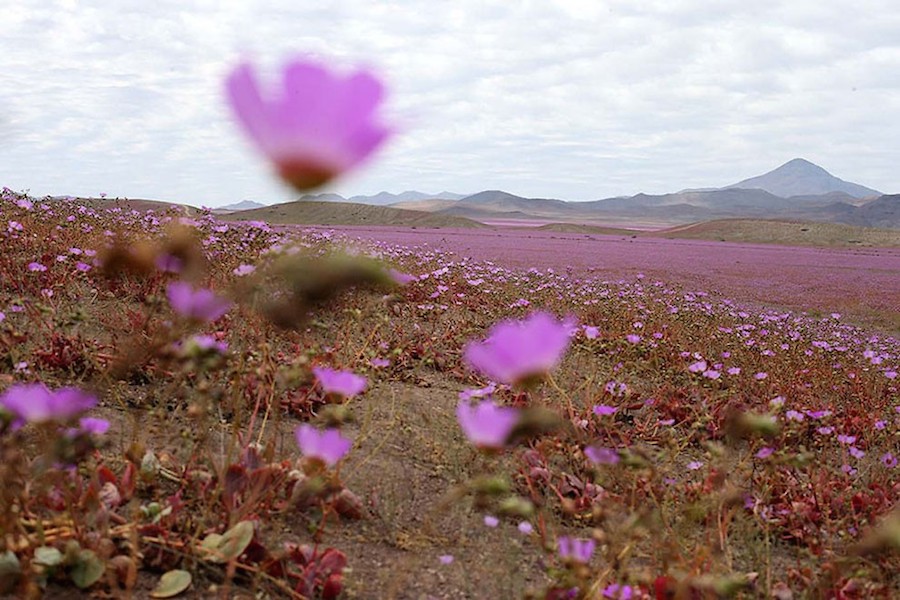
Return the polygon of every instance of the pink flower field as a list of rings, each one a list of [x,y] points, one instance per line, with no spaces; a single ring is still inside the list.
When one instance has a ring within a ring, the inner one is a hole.
[[[825,314],[844,312],[865,320],[874,318],[900,327],[897,317],[900,313],[900,248],[838,249],[745,244],[707,241],[550,232],[497,227],[490,229],[422,229],[348,226],[335,228],[347,236],[407,246],[433,248],[518,269],[549,269],[574,275],[614,279],[642,274],[651,278],[661,278],[694,289],[717,293],[757,304]]]

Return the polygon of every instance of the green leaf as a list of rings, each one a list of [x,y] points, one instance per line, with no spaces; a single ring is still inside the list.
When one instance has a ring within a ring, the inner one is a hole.
[[[156,587],[150,594],[150,598],[171,598],[183,592],[189,588],[192,582],[192,576],[188,571],[180,570],[171,570],[164,574]]]
[[[34,562],[43,566],[52,567],[60,565],[63,560],[63,554],[55,547],[42,546],[35,549],[34,556]]]
[[[70,573],[70,577],[77,587],[84,589],[89,587],[98,581],[103,575],[105,571],[105,565],[93,551],[89,550],[83,550],[79,553],[77,561],[74,565]]]
[[[217,549],[224,560],[230,560],[238,558],[246,549],[252,540],[255,532],[253,521],[241,521],[224,533],[220,541]]]
[[[252,521],[241,521],[222,535],[213,533],[207,536],[200,544],[200,551],[212,562],[221,563],[238,558],[248,547],[254,536],[254,525]]]

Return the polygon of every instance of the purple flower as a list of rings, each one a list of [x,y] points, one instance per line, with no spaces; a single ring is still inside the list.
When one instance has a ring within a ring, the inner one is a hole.
[[[801,422],[804,420],[804,415],[798,411],[791,409],[786,412],[785,415],[786,419]]]
[[[700,360],[689,365],[688,370],[693,373],[699,373],[705,371],[707,368],[707,362],[704,360]]]
[[[499,407],[489,400],[485,400],[474,406],[465,401],[460,401],[457,407],[457,418],[462,430],[471,443],[479,448],[488,449],[499,449],[505,446],[509,436],[519,419],[519,414],[517,409],[509,407]]]
[[[228,349],[228,343],[223,341],[218,341],[214,336],[203,334],[199,334],[191,337],[182,345],[185,355],[191,355],[200,352],[206,352],[210,351],[221,354],[227,353]]]
[[[692,461],[687,464],[687,468],[690,470],[697,470],[701,469],[704,465],[705,464],[701,461]]]
[[[38,423],[54,420],[66,420],[96,405],[97,399],[93,396],[75,388],[66,387],[53,392],[41,383],[16,385],[7,389],[0,398],[0,405],[15,416],[19,422]]]
[[[485,526],[492,528],[496,528],[499,524],[499,519],[492,515],[485,515],[483,521]]]
[[[235,115],[245,131],[262,152],[274,163],[280,177],[299,191],[307,190],[323,184],[360,163],[389,136],[390,131],[375,120],[374,114],[382,100],[383,86],[371,73],[363,71],[344,77],[313,61],[299,59],[284,66],[282,87],[269,97],[264,98],[253,67],[245,63],[234,69],[226,81],[227,96]]]
[[[237,276],[244,276],[248,275],[252,273],[256,270],[256,266],[245,264],[241,264],[232,271],[233,274]]]
[[[615,465],[620,461],[620,454],[613,448],[589,446],[584,448],[584,454],[590,461],[596,464]]]
[[[865,452],[861,450],[855,446],[849,446],[849,452],[854,458],[859,459],[863,458],[865,456]]]
[[[188,282],[171,282],[167,287],[167,296],[172,307],[175,311],[185,317],[201,321],[214,321],[226,313],[231,306],[231,302],[226,299],[216,296],[211,290],[205,289],[194,290]]]
[[[558,551],[561,558],[567,560],[583,564],[587,564],[590,560],[595,548],[595,540],[589,539],[571,538],[567,536],[560,536],[558,539]]]
[[[388,272],[388,276],[396,283],[400,285],[405,285],[413,281],[418,280],[416,276],[401,272],[396,269],[391,268]]]
[[[454,556],[449,554],[447,554],[439,556],[439,560],[441,564],[446,565],[452,564],[454,560]]]
[[[897,466],[898,460],[892,453],[888,452],[881,456],[881,461],[883,465],[889,468],[893,468]]]
[[[42,272],[47,271],[47,267],[40,263],[36,262],[30,262],[27,267],[29,271],[34,272]]]
[[[606,598],[618,600],[631,600],[633,597],[633,590],[631,586],[625,585],[624,586],[617,583],[614,583],[607,586],[603,591],[603,597]]]
[[[334,427],[321,431],[308,424],[303,424],[295,429],[295,436],[300,450],[306,457],[320,460],[328,466],[333,466],[347,453],[352,445],[350,440],[343,437],[340,431]]]
[[[634,344],[638,344],[641,340],[641,336],[636,334],[627,334],[626,338],[628,342]]]
[[[594,326],[584,326],[584,334],[587,339],[595,339],[600,336],[600,331],[598,327]]]
[[[70,429],[66,432],[69,436],[74,437],[80,434],[91,435],[102,435],[106,433],[110,426],[110,422],[104,419],[87,417],[79,419],[79,427]]]
[[[326,394],[333,394],[347,398],[354,396],[362,392],[366,388],[367,382],[366,378],[349,371],[342,371],[321,367],[313,367],[313,372],[322,388]]]
[[[169,254],[161,254],[156,258],[155,263],[158,269],[163,272],[174,273],[180,273],[183,268],[183,261],[179,257]]]
[[[754,456],[759,459],[764,459],[770,457],[774,453],[774,449],[770,447],[762,447]]]
[[[837,439],[840,443],[849,445],[855,443],[857,438],[855,436],[843,434],[837,435]]]
[[[527,521],[523,521],[518,524],[517,528],[519,532],[525,535],[529,534],[533,532],[533,526]]]
[[[79,419],[79,429],[83,432],[94,435],[101,435],[106,433],[110,427],[110,422],[104,419],[87,417]]]
[[[523,321],[503,321],[493,326],[487,338],[480,342],[471,342],[465,347],[464,358],[469,366],[491,379],[502,383],[513,384],[546,374],[557,366],[570,343],[569,326],[564,322],[557,321],[551,314],[543,312],[535,312]]]
[[[593,410],[594,414],[598,416],[609,416],[615,414],[619,408],[613,406],[605,405],[594,405]]]

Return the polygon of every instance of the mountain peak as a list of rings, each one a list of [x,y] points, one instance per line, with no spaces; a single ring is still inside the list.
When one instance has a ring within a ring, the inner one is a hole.
[[[750,178],[726,187],[731,188],[761,189],[780,197],[819,195],[835,192],[843,192],[855,198],[861,198],[880,195],[881,193],[873,189],[837,178],[821,167],[803,158],[794,158],[775,169],[760,176]]]

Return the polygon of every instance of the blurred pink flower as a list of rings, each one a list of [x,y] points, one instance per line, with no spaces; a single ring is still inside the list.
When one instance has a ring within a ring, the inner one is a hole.
[[[605,447],[587,446],[584,450],[585,456],[592,462],[596,464],[614,465],[620,463],[620,454],[614,449]]]
[[[304,456],[322,461],[328,466],[333,466],[347,453],[352,445],[352,441],[342,436],[339,429],[331,428],[321,431],[308,424],[303,424],[295,429],[295,437],[299,447]]]
[[[584,564],[590,562],[593,553],[595,549],[595,543],[593,539],[587,539],[573,538],[566,536],[560,536],[557,541],[559,554],[562,559]]]
[[[501,383],[513,384],[544,375],[557,366],[570,343],[569,328],[565,322],[558,321],[549,313],[537,312],[520,321],[505,321],[495,324],[491,329],[487,338],[480,342],[470,342],[466,347],[464,353],[465,362],[472,368],[493,380]]]
[[[474,406],[465,401],[460,401],[457,407],[457,419],[465,435],[473,445],[479,448],[488,449],[499,449],[505,446],[509,436],[519,419],[519,414],[517,409],[510,407],[499,407],[489,400],[485,400]]]
[[[374,118],[374,113],[381,103],[384,91],[381,82],[368,72],[360,71],[345,77],[312,60],[298,59],[284,66],[281,86],[266,97],[258,82],[253,65],[244,63],[235,68],[226,80],[227,96],[235,115],[245,131],[262,152],[274,163],[281,178],[301,192],[323,184],[360,163],[386,140],[391,132]]]
[[[175,311],[185,317],[201,321],[214,321],[226,313],[231,306],[231,302],[226,299],[216,296],[210,289],[194,289],[189,283],[179,281],[170,283],[167,288],[167,296],[172,307]]]
[[[325,393],[338,395],[347,398],[360,394],[366,388],[367,382],[366,378],[349,371],[343,371],[322,367],[313,367],[312,371]]]
[[[0,405],[15,417],[20,426],[23,422],[38,423],[53,420],[66,420],[96,405],[97,401],[95,397],[76,388],[61,388],[53,392],[41,383],[14,385],[6,390],[0,397]]]
[[[495,528],[499,525],[499,520],[497,517],[490,515],[485,515],[483,520],[484,524],[488,527]]]

